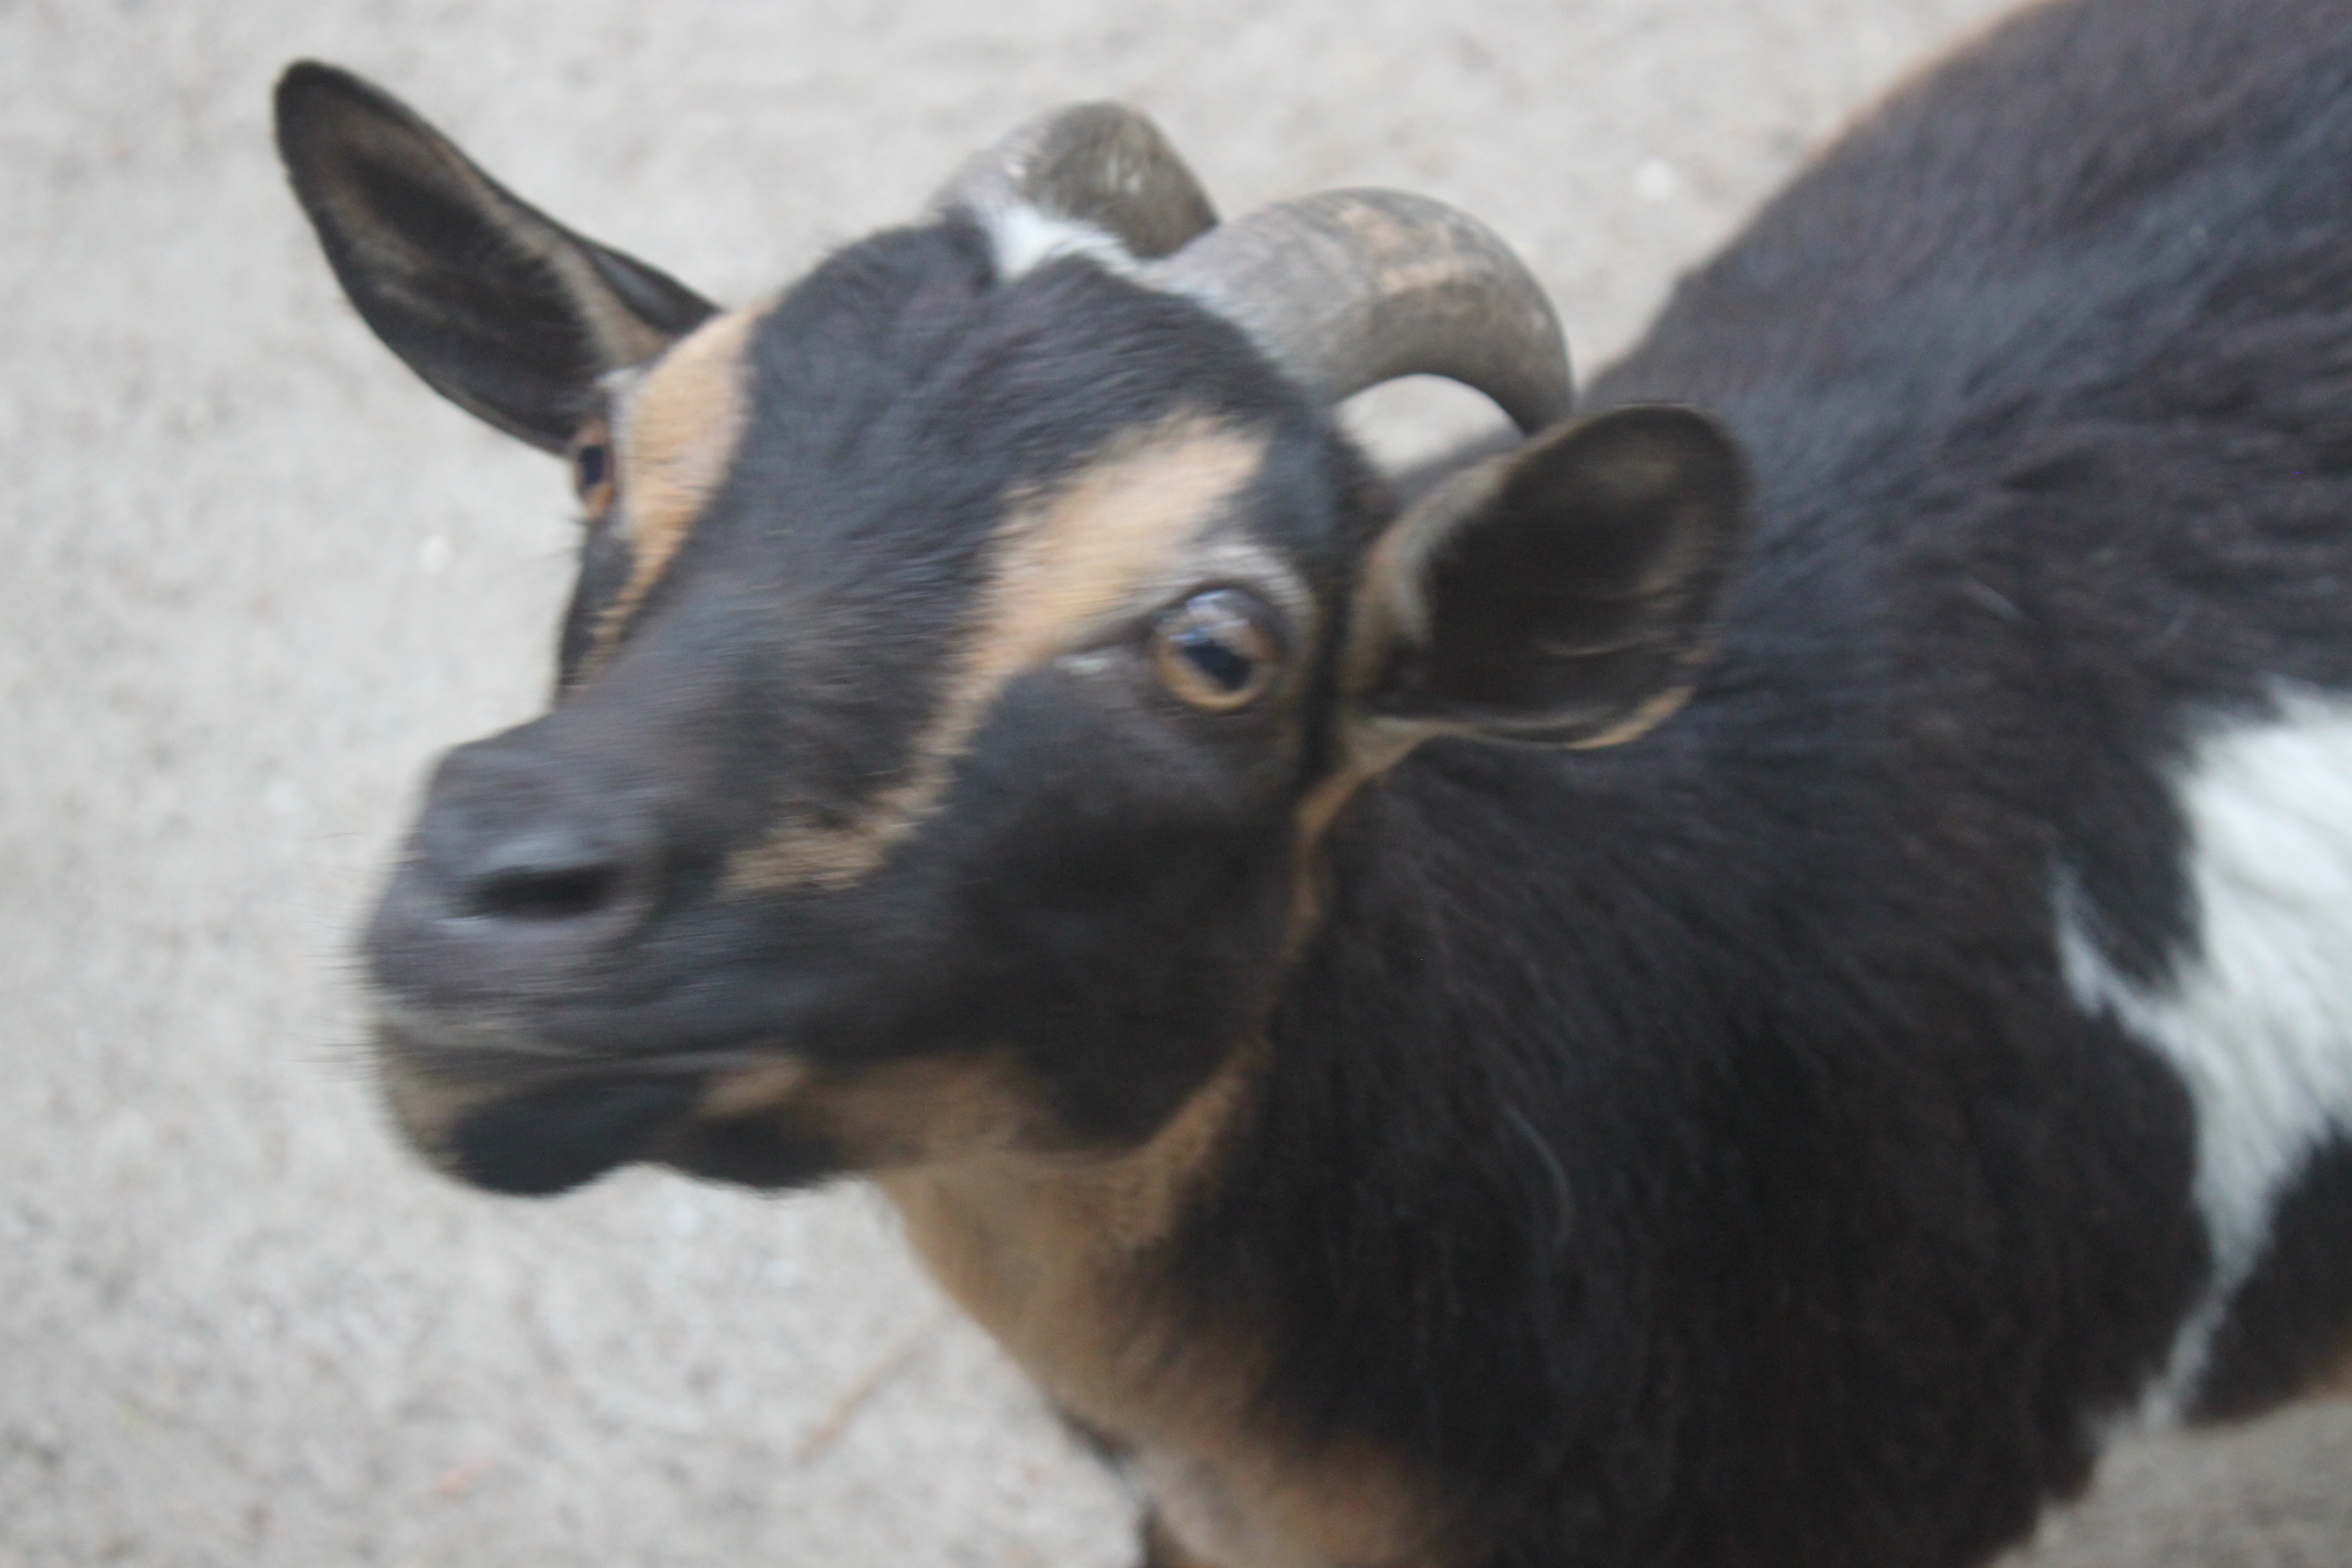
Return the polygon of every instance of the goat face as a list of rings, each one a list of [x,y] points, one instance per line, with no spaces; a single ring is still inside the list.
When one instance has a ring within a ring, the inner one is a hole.
[[[1285,275],[1315,289],[1314,246],[1454,291],[1370,349],[1332,296],[1309,302],[1328,344],[1266,303],[1265,226],[1214,228],[1195,186],[1141,121],[1099,109],[1045,122],[968,167],[930,222],[847,248],[765,308],[721,315],[666,275],[566,231],[498,186],[407,110],[340,71],[299,66],[279,88],[280,148],[333,264],[369,323],[436,388],[523,439],[572,455],[587,529],[551,712],[447,756],[367,937],[383,1069],[404,1130],[445,1167],[497,1190],[554,1192],[634,1158],[772,1186],[989,1149],[1119,1150],[1144,1139],[1250,1040],[1298,933],[1314,834],[1354,788],[1428,734],[1474,731],[1535,742],[1600,743],[1647,727],[1685,685],[1738,532],[1738,464],[1711,424],[1682,410],[1638,409],[1551,429],[1399,515],[1325,410],[1357,385],[1425,368],[1474,379],[1532,427],[1565,412],[1565,364],[1539,295],[1458,286],[1496,263],[1409,199],[1344,195],[1276,226]],[[1357,314],[1413,315],[1376,285]]]

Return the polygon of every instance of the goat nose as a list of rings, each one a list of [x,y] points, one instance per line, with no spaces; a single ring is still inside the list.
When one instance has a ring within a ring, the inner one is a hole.
[[[529,742],[529,730],[453,751],[436,773],[401,870],[381,903],[367,940],[368,959],[380,984],[414,1001],[453,1005],[560,988],[637,926],[653,904],[661,851],[648,812],[627,805],[627,792],[597,789]]]
[[[508,837],[494,838],[461,874],[452,898],[457,913],[472,916],[523,921],[549,922],[590,918],[611,906],[626,880],[618,856],[593,843],[574,826],[528,826]]]

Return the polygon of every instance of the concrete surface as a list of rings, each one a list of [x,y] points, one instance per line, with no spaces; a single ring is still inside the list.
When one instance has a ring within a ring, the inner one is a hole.
[[[774,285],[835,243],[911,214],[963,153],[1037,109],[1080,95],[1128,97],[1160,117],[1228,210],[1328,183],[1392,183],[1444,195],[1496,221],[1548,278],[1586,364],[1623,345],[1664,288],[1875,89],[1995,9],[1995,0],[1364,0],[1320,7],[1238,0],[815,4],[0,0],[0,1568],[130,1565],[1107,1565],[1123,1560],[1125,1500],[1068,1450],[1014,1378],[915,1276],[866,1193],[765,1201],[638,1172],[549,1205],[491,1201],[433,1180],[393,1150],[354,1060],[347,938],[433,752],[532,710],[569,547],[561,475],[431,396],[374,344],[341,300],[278,180],[266,141],[266,90],[291,56],[341,60],[406,93],[534,201],[731,300]],[[2052,1532],[2054,1565],[2352,1563],[2352,1411],[2272,1424],[2232,1444],[2129,1455],[2101,1500]]]

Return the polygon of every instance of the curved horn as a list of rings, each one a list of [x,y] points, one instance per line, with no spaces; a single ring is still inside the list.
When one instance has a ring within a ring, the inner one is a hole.
[[[966,162],[934,200],[936,210],[961,209],[983,219],[1021,205],[1095,226],[1111,234],[1137,259],[1149,260],[1171,255],[1216,225],[1216,214],[1194,176],[1151,120],[1121,104],[1100,102],[1072,106],[1034,120]]]
[[[1573,397],[1567,350],[1556,316],[1540,285],[1499,237],[1478,220],[1434,200],[1385,190],[1338,190],[1276,204],[1204,234],[1170,258],[1140,269],[1144,280],[1195,300],[1238,325],[1284,369],[1330,404],[1396,376],[1430,373],[1462,382],[1493,399],[1527,433],[1565,417]]]

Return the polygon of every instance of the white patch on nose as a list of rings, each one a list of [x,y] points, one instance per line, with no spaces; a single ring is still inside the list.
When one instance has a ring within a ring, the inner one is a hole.
[[[1067,256],[1083,256],[1115,273],[1125,276],[1136,270],[1134,258],[1118,238],[1099,226],[1024,203],[991,206],[976,214],[990,237],[999,284],[1009,283],[1045,262]]]
[[[2219,725],[2202,739],[2178,776],[2197,941],[2168,980],[2145,986],[2116,972],[2099,947],[2071,879],[2061,877],[2056,898],[2058,952],[2068,988],[2086,1012],[2105,1011],[2173,1065],[2194,1102],[2198,1143],[2193,1193],[2210,1233],[2214,1271],[2204,1299],[2181,1329],[2167,1373],[2150,1392],[2142,1416],[2158,1424],[2177,1419],[2190,1402],[2232,1295],[2261,1258],[2278,1200],[2324,1142],[2352,1127],[2352,697],[2283,689],[2269,714]]]

